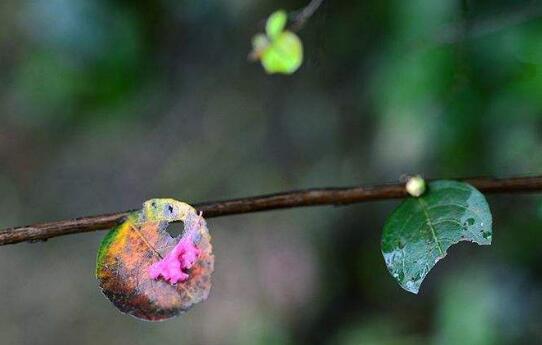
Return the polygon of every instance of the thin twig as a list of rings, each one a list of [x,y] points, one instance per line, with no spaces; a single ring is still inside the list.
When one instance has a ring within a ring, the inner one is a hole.
[[[297,12],[291,21],[290,29],[293,31],[299,31],[305,23],[316,11],[320,7],[324,0],[312,0],[309,4]]]
[[[378,200],[403,198],[407,196],[403,183],[337,188],[322,188],[291,191],[273,194],[221,201],[200,203],[193,205],[207,218],[288,208],[324,205],[341,205]],[[53,237],[108,229],[121,224],[129,213],[136,210],[129,211],[37,224],[0,230],[0,245],[12,244],[27,241],[44,241]],[[542,176],[532,176],[534,177],[494,178],[475,178],[461,179],[471,184],[484,193],[511,193],[542,192]]]

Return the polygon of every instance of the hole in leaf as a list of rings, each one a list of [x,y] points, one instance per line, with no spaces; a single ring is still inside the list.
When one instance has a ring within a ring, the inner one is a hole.
[[[166,231],[172,238],[176,238],[181,235],[182,235],[183,229],[183,223],[181,222],[177,222],[173,223],[169,223],[167,229],[166,227]]]

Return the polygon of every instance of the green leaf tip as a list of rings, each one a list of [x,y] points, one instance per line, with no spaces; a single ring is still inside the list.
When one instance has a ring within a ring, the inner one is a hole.
[[[389,271],[403,289],[416,294],[426,276],[439,260],[446,256],[448,248],[461,241],[467,241],[474,242],[480,245],[490,245],[492,240],[492,216],[485,197],[476,189],[469,184],[455,181],[442,180],[429,183],[426,192],[419,197],[406,199],[392,213],[385,224],[382,235],[381,248],[385,263]]]
[[[266,28],[265,28],[267,36],[272,40],[276,39],[284,29],[286,25],[287,21],[287,16],[286,11],[282,10],[277,10],[269,16],[266,22]]]

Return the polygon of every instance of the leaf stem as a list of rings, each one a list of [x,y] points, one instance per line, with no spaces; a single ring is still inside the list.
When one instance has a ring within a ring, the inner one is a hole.
[[[298,11],[297,12],[292,20],[292,23],[289,28],[293,31],[297,31],[301,29],[305,23],[317,10],[320,7],[324,0],[311,0],[311,2],[303,8]]]

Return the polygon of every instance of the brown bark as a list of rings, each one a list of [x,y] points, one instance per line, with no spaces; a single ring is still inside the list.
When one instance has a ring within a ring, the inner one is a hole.
[[[203,212],[204,217],[208,218],[288,208],[323,205],[340,205],[386,199],[397,199],[406,197],[407,193],[402,183],[338,188],[319,188],[285,192],[267,195],[195,204],[194,207]],[[44,241],[50,238],[64,235],[109,229],[121,223],[131,211],[122,212],[37,224],[0,230],[0,245],[12,244],[27,241]],[[496,178],[480,178],[460,179],[471,184],[484,193],[515,193],[542,192],[542,176],[534,176],[532,177]]]

